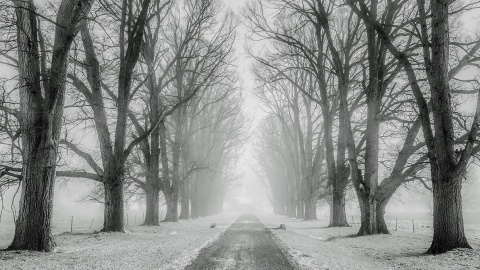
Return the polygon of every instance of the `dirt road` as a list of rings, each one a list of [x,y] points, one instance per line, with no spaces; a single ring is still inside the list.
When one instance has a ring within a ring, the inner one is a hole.
[[[244,214],[238,218],[236,222],[216,241],[212,245],[201,251],[199,255],[186,269],[190,270],[211,269],[273,269],[277,270],[290,269],[295,269],[289,261],[286,256],[273,238],[271,233],[259,220],[254,214]]]

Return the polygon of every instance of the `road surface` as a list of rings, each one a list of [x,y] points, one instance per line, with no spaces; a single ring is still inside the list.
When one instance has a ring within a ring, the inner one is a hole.
[[[295,269],[289,261],[277,243],[272,237],[271,233],[259,220],[254,214],[243,214],[237,220],[219,239],[200,252],[199,256],[185,269],[189,270],[238,269],[284,270],[289,269]]]

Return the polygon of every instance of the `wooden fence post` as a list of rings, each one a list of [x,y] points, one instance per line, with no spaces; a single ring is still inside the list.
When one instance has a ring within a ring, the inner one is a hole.
[[[91,223],[89,227],[89,230],[90,232],[94,219],[93,217]]]

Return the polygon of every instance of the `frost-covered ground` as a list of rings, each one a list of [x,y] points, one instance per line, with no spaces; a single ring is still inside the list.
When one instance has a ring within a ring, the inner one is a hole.
[[[129,226],[130,233],[82,233],[90,228],[90,222],[77,222],[73,233],[59,233],[70,229],[69,224],[55,226],[57,252],[52,253],[32,252],[0,252],[0,269],[156,269],[182,269],[193,260],[201,249],[217,239],[226,228],[237,219],[240,213],[225,213],[219,215],[174,223],[163,223],[159,226]],[[285,223],[288,230],[272,230],[279,241],[301,269],[445,269],[480,269],[480,225],[466,225],[467,238],[475,250],[456,250],[438,256],[424,255],[431,242],[431,223],[415,221],[415,233],[412,233],[411,221],[398,221],[398,231],[395,231],[395,222],[389,222],[392,235],[381,235],[362,237],[350,237],[358,231],[358,224],[345,228],[326,228],[326,221],[303,221],[267,213],[255,213],[265,226],[273,228]],[[0,249],[7,247],[13,236],[13,225],[3,221],[0,225]],[[218,224],[213,230],[209,225],[214,222]],[[96,228],[102,224],[95,222],[91,228]]]
[[[222,232],[235,221],[240,213],[224,213],[219,215],[174,223],[163,223],[159,226],[128,226],[129,233],[74,233],[64,233],[56,235],[57,251],[53,253],[31,252],[0,251],[0,269],[137,269],[182,269],[194,259],[200,250],[219,237]],[[0,249],[6,248],[13,238],[13,227],[0,222]],[[216,228],[210,229],[211,223],[216,223]]]
[[[431,242],[431,223],[416,221],[415,235],[411,230],[411,225],[407,226],[409,222],[399,221],[399,230],[394,232],[395,224],[390,224],[391,235],[380,235],[360,237],[351,237],[359,230],[359,225],[355,223],[352,227],[342,228],[325,228],[329,223],[322,221],[304,221],[280,216],[269,213],[256,213],[260,220],[268,227],[278,227],[281,223],[286,224],[287,231],[273,230],[274,234],[286,248],[292,257],[297,260],[301,269],[414,269],[480,269],[480,226],[466,225],[466,232],[469,242],[476,250],[455,250],[438,256],[424,255]]]

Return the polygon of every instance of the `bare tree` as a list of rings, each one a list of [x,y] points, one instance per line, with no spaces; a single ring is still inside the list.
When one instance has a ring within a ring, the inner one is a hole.
[[[464,233],[461,197],[461,186],[468,163],[475,148],[475,143],[479,126],[480,108],[480,95],[477,101],[477,107],[470,130],[466,135],[463,150],[459,152],[455,150],[455,138],[451,92],[449,78],[449,49],[450,44],[449,31],[449,20],[451,8],[451,1],[430,1],[431,20],[429,33],[428,20],[424,1],[417,1],[418,17],[419,41],[422,46],[424,65],[430,94],[431,110],[434,119],[430,119],[430,112],[427,98],[421,89],[411,61],[407,54],[394,43],[388,31],[371,14],[371,8],[363,1],[347,1],[350,6],[368,25],[374,29],[391,54],[398,59],[408,77],[409,82],[419,111],[419,116],[427,149],[433,187],[434,207],[434,233],[432,245],[427,252],[434,254],[441,253],[456,248],[470,248]],[[397,1],[389,3],[388,9],[398,10],[403,6]],[[465,61],[473,56],[467,55]]]
[[[281,1],[269,1],[273,9],[277,10],[276,18],[277,22],[271,26],[265,12],[266,7],[260,2],[247,8],[246,17],[251,26],[252,31],[260,37],[270,39],[283,44],[291,49],[283,53],[285,57],[298,56],[304,59],[308,66],[299,66],[294,64],[284,67],[280,67],[271,61],[256,57],[257,61],[274,69],[281,76],[291,69],[299,69],[308,72],[316,78],[317,91],[309,92],[290,79],[293,84],[305,95],[322,108],[323,128],[329,184],[332,194],[331,226],[347,226],[345,211],[345,191],[348,183],[349,171],[346,155],[347,144],[346,137],[349,122],[348,99],[348,87],[353,77],[352,72],[360,63],[356,58],[362,50],[361,33],[358,21],[351,15],[340,12],[335,16],[341,16],[349,23],[342,24],[340,20],[336,29],[331,29],[328,20],[334,5],[330,3],[327,11],[322,1],[306,1],[300,2],[283,0]],[[337,140],[334,140],[334,129],[336,113],[339,112]],[[332,81],[332,75],[337,76],[337,82]],[[335,141],[337,157],[335,157]]]
[[[150,6],[150,0],[141,1],[138,6],[133,5],[133,1],[124,1],[119,10],[115,10],[115,6],[108,2],[102,2],[102,7],[106,9],[116,18],[120,19],[119,44],[119,65],[117,86],[118,90],[116,96],[107,84],[102,83],[101,70],[89,28],[85,23],[82,27],[82,41],[85,52],[85,62],[84,67],[89,87],[73,74],[69,74],[69,77],[76,88],[84,97],[93,110],[94,120],[100,147],[103,169],[92,160],[88,154],[79,152],[81,156],[89,160],[89,164],[101,177],[104,187],[105,202],[104,221],[104,231],[124,231],[124,191],[125,165],[127,158],[134,147],[147,137],[157,126],[154,126],[126,145],[127,135],[127,120],[129,112],[129,106],[137,88],[132,89],[133,74],[140,55],[144,32],[148,17],[148,10]],[[104,102],[104,91],[114,98],[117,109],[116,113],[115,132],[112,136],[111,129],[108,125],[106,108]]]
[[[38,19],[35,6],[33,1],[14,1],[16,17],[20,98],[20,110],[19,119],[22,142],[23,159],[22,178],[22,194],[16,226],[14,239],[8,249],[23,249],[45,251],[52,251],[55,245],[51,229],[52,207],[57,153],[65,95],[66,74],[68,58],[71,45],[79,29],[79,25],[88,13],[93,1],[65,0],[61,2],[56,18],[55,37],[51,60],[50,71],[45,70],[46,64],[44,58],[40,59]]]

